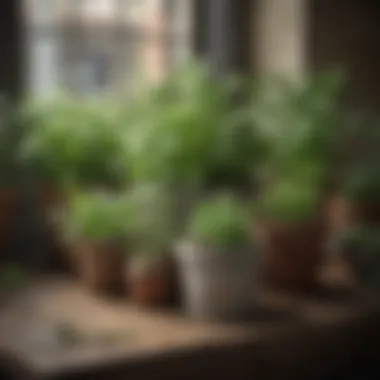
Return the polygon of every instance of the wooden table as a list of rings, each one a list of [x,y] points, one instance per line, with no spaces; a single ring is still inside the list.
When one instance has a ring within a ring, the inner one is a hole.
[[[284,297],[267,293],[259,295],[257,308],[249,320],[233,324],[226,324],[196,321],[175,312],[154,312],[138,309],[124,300],[106,300],[95,297],[72,281],[61,279],[44,279],[33,284],[12,299],[0,312],[0,355],[2,367],[16,378],[24,379],[148,379],[209,379],[213,378],[256,379],[310,379],[338,366],[353,363],[374,352],[374,348],[380,341],[380,309],[374,301],[354,291],[326,289],[306,298]],[[36,344],[36,340],[46,328],[59,324],[67,324],[85,338],[70,348]]]

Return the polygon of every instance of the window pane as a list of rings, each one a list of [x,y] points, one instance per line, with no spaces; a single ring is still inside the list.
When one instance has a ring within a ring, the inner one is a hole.
[[[126,92],[138,84],[136,77],[144,77],[154,81],[162,79],[174,64],[183,61],[190,52],[190,38],[191,0],[25,0],[27,15],[29,58],[30,91],[33,96],[49,96],[59,90],[86,95]]]

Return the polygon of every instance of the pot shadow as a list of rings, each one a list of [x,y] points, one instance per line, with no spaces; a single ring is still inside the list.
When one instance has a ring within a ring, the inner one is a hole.
[[[124,288],[120,285],[118,283],[107,288],[91,288],[91,293],[92,297],[93,297],[104,302],[115,303],[113,304],[125,302],[126,296],[126,292]]]
[[[323,284],[318,284],[306,295],[302,298],[312,301],[328,305],[334,304],[334,306],[356,304],[364,299],[359,295],[359,290],[342,286],[331,286]]]
[[[285,308],[270,306],[263,304],[257,304],[250,310],[238,316],[235,316],[230,318],[226,318],[226,322],[232,322],[242,324],[249,326],[267,327],[269,328],[271,327],[288,326],[296,324],[301,320],[297,311],[289,308]]]

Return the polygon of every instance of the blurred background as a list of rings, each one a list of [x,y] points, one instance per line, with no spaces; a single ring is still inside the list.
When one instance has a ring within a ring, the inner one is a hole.
[[[108,93],[113,94],[123,94],[137,84],[138,79],[144,76],[153,81],[162,78],[173,66],[183,61],[189,55],[191,48],[191,27],[192,15],[191,2],[187,0],[171,1],[142,0],[134,1],[122,0],[68,1],[70,0],[54,1],[28,0],[24,2],[28,64],[28,86],[31,96],[40,98],[49,96],[63,90],[79,96],[91,96]]]
[[[155,81],[192,54],[203,52],[216,58],[222,66],[224,61],[255,74],[271,71],[284,71],[294,75],[335,67],[343,68],[348,73],[350,86],[346,96],[349,101],[356,105],[368,108],[377,108],[379,99],[377,41],[378,2],[371,0],[364,2],[338,0],[333,2],[325,0],[290,0],[285,2],[278,0],[253,0],[240,5],[219,3],[213,5],[191,0],[135,0],[90,0],[86,1],[54,0],[21,0],[24,16],[22,34],[27,47],[26,67],[29,93],[36,97],[45,97],[63,90],[83,96],[109,92],[113,93],[124,92],[136,85],[137,78],[144,76]]]
[[[378,298],[380,286],[380,123],[378,113],[380,105],[380,0],[2,0],[0,11],[0,321],[0,372],[5,368],[12,378],[105,379],[134,375],[136,379],[209,379],[213,377],[292,379],[357,378],[362,372],[380,379],[378,360],[380,333]],[[116,337],[103,334],[121,335],[123,367],[109,366],[108,357]],[[247,320],[232,326],[221,323],[228,313],[240,318],[241,309],[249,309]],[[143,352],[148,364],[137,365],[133,355]],[[175,356],[189,346],[197,348],[194,353]],[[169,353],[169,359],[156,360],[162,352]],[[70,371],[79,369],[78,377],[70,377]]]

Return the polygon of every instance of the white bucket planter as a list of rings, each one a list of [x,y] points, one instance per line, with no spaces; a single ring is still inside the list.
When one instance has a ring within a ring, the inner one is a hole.
[[[182,285],[185,307],[190,315],[197,318],[216,319],[232,319],[242,317],[252,311],[255,297],[257,273],[257,255],[250,248],[243,252],[236,252],[225,250],[219,250],[192,243],[182,243],[177,246],[176,252],[179,263],[180,278]]]

